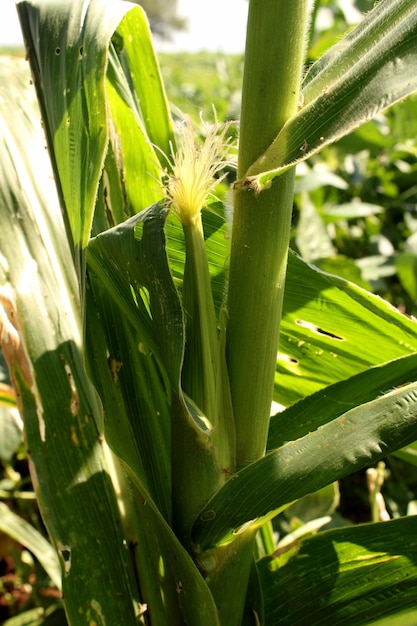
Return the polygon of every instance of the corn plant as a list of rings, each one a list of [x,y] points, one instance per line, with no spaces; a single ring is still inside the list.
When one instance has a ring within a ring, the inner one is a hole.
[[[40,510],[60,565],[65,612],[69,624],[233,626],[263,624],[414,623],[417,618],[414,593],[417,578],[415,517],[311,534],[278,544],[272,519],[296,501],[395,452],[412,461],[417,437],[417,325],[384,301],[349,282],[311,267],[288,250],[296,165],[417,88],[417,6],[414,0],[381,0],[362,22],[304,72],[303,68],[311,7],[307,0],[250,0],[249,6],[236,177],[231,208],[214,196],[222,171],[234,155],[227,128],[204,120],[205,141],[198,143],[189,120],[173,124],[143,9],[119,0],[20,0],[17,5],[31,70],[14,59],[1,60],[0,133],[0,338],[25,430],[25,443]],[[270,417],[272,400],[288,408]]]

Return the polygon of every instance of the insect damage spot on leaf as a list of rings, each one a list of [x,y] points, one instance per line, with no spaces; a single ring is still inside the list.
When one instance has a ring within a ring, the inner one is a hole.
[[[116,360],[113,356],[109,355],[108,360],[108,364],[112,378],[113,381],[116,385],[118,382],[118,373],[122,367],[123,363]]]
[[[285,362],[292,365],[297,365],[300,363],[299,362],[296,358],[284,353],[279,352],[277,355],[277,359]]]
[[[70,408],[71,413],[74,417],[78,414],[80,403],[78,393],[72,372],[70,366],[65,362],[64,368],[66,373],[70,388],[71,393]]]
[[[65,576],[68,576],[70,572],[71,568],[71,547],[67,545],[58,544],[58,551],[62,558],[64,563],[64,572]]]
[[[308,321],[296,319],[296,324],[304,328],[306,328],[317,334],[325,336],[331,339],[340,341],[344,341],[344,338],[322,328]]]

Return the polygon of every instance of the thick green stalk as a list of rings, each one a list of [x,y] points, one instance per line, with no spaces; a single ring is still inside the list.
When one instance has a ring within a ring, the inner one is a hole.
[[[239,147],[238,180],[235,191],[228,300],[227,357],[236,430],[237,452],[237,466],[242,466],[262,456],[265,449],[273,389],[287,258],[293,197],[294,170],[284,174],[270,188],[257,193],[245,185],[244,177],[248,168],[263,152],[274,139],[285,122],[297,109],[308,16],[308,0],[250,0],[242,100],[241,131]]]
[[[229,319],[226,334],[226,353],[236,430],[237,466],[241,466],[261,456],[265,449],[272,395],[288,246],[293,194],[294,172],[284,175],[271,188],[256,195],[244,185],[245,172],[271,143],[287,119],[297,108],[307,17],[307,0],[250,0],[245,61],[238,173],[239,181],[236,185],[228,299],[227,303]],[[207,555],[202,554],[202,561],[213,559],[208,579],[219,613],[222,625],[241,626],[244,607],[243,589],[247,586],[253,556],[253,535],[249,534],[232,544],[224,555],[221,547]],[[252,597],[246,608],[254,619],[256,612]],[[216,561],[225,557],[224,566]]]

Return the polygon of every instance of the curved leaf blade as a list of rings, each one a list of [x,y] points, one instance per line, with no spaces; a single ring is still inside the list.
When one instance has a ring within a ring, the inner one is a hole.
[[[163,205],[156,203],[140,214],[111,229],[102,233],[90,241],[88,248],[87,262],[92,271],[99,279],[138,332],[147,348],[153,352],[161,365],[165,366],[173,388],[178,388],[182,361],[184,334],[182,309],[168,264],[166,255],[161,253],[165,248],[165,238],[164,227],[168,212]]]
[[[275,385],[274,400],[286,406],[326,386],[354,375],[370,367],[417,352],[417,322],[405,316],[381,298],[350,282],[311,266],[294,254],[289,254],[288,266]],[[413,376],[406,382],[413,382]]]
[[[88,242],[98,185],[108,140],[107,135],[105,76],[109,41],[121,19],[132,7],[127,3],[92,0],[88,2],[63,2],[59,0],[50,0],[46,3],[41,0],[21,0],[17,5],[23,33],[43,117],[51,156],[74,246],[78,249],[84,249]]]
[[[303,104],[299,112],[288,121],[269,148],[248,170],[245,177],[258,189],[270,184],[274,178],[318,151],[324,146],[342,137],[361,124],[417,89],[417,75],[415,70],[417,61],[417,8],[414,0],[381,0],[365,17],[361,23],[339,43],[331,48],[307,73],[303,86]]]
[[[259,561],[258,565],[265,602],[265,623],[285,626],[289,624],[308,626],[313,623],[318,626],[338,625],[361,626],[369,623],[387,626],[413,626],[416,622],[415,587],[417,583],[417,543],[415,538],[417,521],[415,516],[387,522],[351,527],[324,532],[291,547],[297,553],[283,567],[279,567],[279,557],[267,557]]]
[[[62,583],[68,616],[73,621],[101,619],[100,612],[106,611],[108,621],[116,623],[121,619],[127,624],[136,624],[134,601],[136,586],[128,554],[124,547],[119,510],[102,443],[101,430],[101,411],[94,391],[84,369],[80,305],[75,270],[50,172],[42,130],[38,122],[39,112],[30,89],[27,66],[14,60],[1,60],[0,80],[6,85],[0,104],[0,208],[1,217],[0,242],[0,320],[2,349],[8,363],[21,415],[25,423],[26,439],[34,483],[40,507],[54,546],[58,553],[63,577]],[[112,575],[103,587],[101,567],[85,572],[98,558],[102,566],[110,564]],[[121,606],[115,606],[114,597],[120,595],[127,600]],[[9,337],[19,337],[18,349],[14,350]],[[21,102],[26,102],[24,111]]]
[[[169,407],[169,385],[163,376],[151,352],[144,347],[143,338],[126,317],[123,311],[98,279],[89,271],[89,288],[86,292],[86,350],[90,376],[100,396],[105,416],[104,429],[106,440],[113,451],[128,467],[146,489],[167,521],[171,521],[171,431]]]
[[[286,443],[302,437],[356,406],[369,402],[397,387],[410,383],[415,378],[417,369],[417,354],[414,353],[384,364],[369,368],[347,379],[328,386],[300,400],[281,412],[271,417],[267,448],[269,450],[276,449]]]
[[[234,536],[241,531],[241,527],[282,507],[303,496],[316,491],[330,483],[340,479],[352,472],[367,466],[417,439],[417,383],[412,383],[373,401],[355,408],[299,439],[290,442],[240,471],[227,482],[208,503],[195,523],[192,535],[194,544],[203,551],[223,541],[232,541]]]
[[[106,85],[108,102],[109,130],[109,152],[106,158],[101,186],[106,217],[111,213],[114,221],[105,227],[111,227],[161,199],[162,195],[161,173],[167,162],[164,155],[170,155],[171,147],[175,145],[172,123],[147,20],[143,10],[138,7],[133,11],[129,11],[120,22],[110,44]],[[115,195],[115,187],[119,192],[119,196]]]
[[[175,148],[175,140],[168,102],[161,76],[157,58],[153,47],[151,33],[147,19],[143,10],[139,7],[133,11],[129,11],[118,25],[116,35],[113,40],[114,48],[129,87],[128,102],[146,132],[152,146],[158,146],[159,150],[158,157],[169,156],[171,152],[171,146]]]
[[[56,552],[52,545],[32,526],[22,518],[15,514],[2,502],[0,502],[0,530],[7,534],[34,554],[41,564],[55,586],[61,590],[61,569],[58,557]]]

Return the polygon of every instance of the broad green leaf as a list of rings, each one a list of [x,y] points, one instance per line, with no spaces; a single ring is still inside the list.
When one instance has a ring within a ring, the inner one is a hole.
[[[283,172],[317,152],[324,146],[342,137],[386,108],[405,97],[417,89],[417,75],[415,70],[417,59],[417,7],[414,0],[380,0],[372,11],[367,14],[359,25],[312,66],[304,79],[302,93],[303,99],[298,113],[288,120],[272,144],[247,171],[245,178],[258,188],[262,188]]]
[[[132,107],[134,102],[126,102],[119,93],[119,84],[124,77],[120,67],[113,68],[114,60],[109,63],[107,90],[109,105],[111,112],[111,123],[109,136],[122,192],[119,201],[108,202],[112,192],[110,180],[105,178],[107,196],[105,200],[108,208],[112,211],[116,224],[122,221],[117,215],[117,211],[123,204],[127,214],[123,219],[139,212],[160,199],[162,195],[160,179],[161,168],[156,153],[151,144],[139,116]],[[106,177],[107,169],[105,165],[104,177]]]
[[[167,217],[167,211],[162,205],[156,204],[140,214],[92,239],[88,248],[88,264],[92,271],[101,281],[104,287],[109,291],[119,307],[137,330],[145,347],[153,353],[160,364],[164,367],[173,387],[178,388],[183,349],[183,323],[182,310],[167,261],[166,255],[161,253],[165,247],[164,223]]]
[[[330,516],[335,512],[340,502],[339,484],[335,482],[311,494],[305,496],[288,507],[285,511],[285,517],[290,523],[293,518],[297,519],[295,527],[291,524],[290,534],[285,536],[283,540],[280,540],[279,545],[288,545],[290,538],[298,538],[316,531],[332,520]]]
[[[135,10],[128,12],[117,28],[117,32],[113,40],[114,52],[118,59],[126,80],[130,88],[130,96],[125,92],[127,96],[127,101],[143,127],[152,145],[158,147],[157,155],[165,166],[164,156],[170,156],[171,149],[175,147],[175,142],[169,108],[156,57],[147,20],[143,11]]]
[[[334,256],[320,259],[315,259],[314,264],[318,269],[329,274],[334,274],[351,282],[371,292],[370,284],[363,278],[361,270],[357,263],[354,259],[339,254]]]
[[[175,143],[172,131],[172,125],[146,18],[142,11],[130,11],[124,17],[112,39],[109,50],[109,61],[107,71],[106,91],[109,105],[108,109],[109,143],[95,209],[92,233],[96,235],[105,230],[122,222],[162,198],[161,179],[161,164],[167,166],[164,154],[168,154]]]
[[[304,162],[305,172],[301,173],[301,167],[297,170],[297,174],[295,182],[294,193],[309,192],[323,187],[328,186],[343,190],[348,188],[347,182],[342,178],[331,171],[326,164],[317,163],[310,170]]]
[[[417,466],[417,441],[416,441],[396,452],[395,456],[413,465]]]
[[[0,320],[7,333],[1,332],[3,352],[9,366],[26,432],[26,439],[33,481],[45,523],[60,560],[68,620],[77,623],[100,620],[103,613],[108,623],[136,624],[134,601],[137,592],[129,557],[124,547],[120,515],[103,447],[100,427],[101,411],[94,391],[84,369],[79,293],[72,255],[68,243],[44,145],[44,139],[26,64],[2,58],[0,76],[2,96],[0,103],[0,210],[2,227],[0,231]],[[107,569],[111,574],[103,586],[102,573]],[[120,596],[126,600],[116,607],[113,598]],[[93,571],[90,563],[100,564]]]
[[[328,385],[351,376],[370,367],[413,353],[417,351],[417,325],[415,321],[403,315],[382,299],[355,285],[333,275],[324,273],[308,265],[295,255],[290,253],[287,274],[275,387],[275,400],[285,406]]]
[[[120,195],[114,197],[116,182],[105,166],[101,190],[105,205],[102,213],[112,214],[115,224],[161,198],[159,154],[152,148],[153,144],[168,155],[173,140],[172,129],[165,96],[146,18],[141,8],[121,1],[92,0],[88,2],[63,2],[56,0],[26,2],[22,0],[18,6],[32,70],[37,88],[48,141],[62,202],[76,252],[76,260],[82,269],[83,259],[77,256],[86,246],[90,235],[96,199],[106,154],[109,138],[116,161]],[[119,207],[124,207],[125,213],[121,215]],[[102,228],[114,225],[107,223]]]
[[[11,537],[20,544],[26,547],[37,558],[55,586],[61,590],[61,568],[56,551],[50,543],[32,526],[22,518],[14,513],[8,506],[0,501],[0,530]]]
[[[262,559],[258,564],[265,603],[265,623],[285,626],[289,624],[326,626],[375,624],[387,626],[413,626],[417,620],[417,612],[415,600],[415,588],[417,581],[416,539],[417,517],[410,517],[392,521],[333,530],[320,533],[311,538],[288,547],[290,558],[281,568],[282,558],[279,554]]]
[[[308,194],[304,192],[301,195],[299,205],[299,218],[295,238],[298,249],[304,260],[308,262],[313,262],[317,259],[330,257],[334,256],[336,251],[322,217],[311,200]]]
[[[146,347],[140,334],[131,324],[101,281],[90,271],[86,302],[86,344],[89,372],[102,401],[105,415],[104,428],[106,440],[112,449],[138,478],[152,498],[167,521],[171,521],[171,435],[169,405],[170,392],[169,387],[152,354]]]
[[[366,217],[379,214],[385,211],[384,207],[378,205],[362,202],[359,200],[353,200],[352,202],[341,204],[324,209],[323,215],[327,217],[331,217],[339,219],[356,219],[362,217]]]
[[[84,249],[89,239],[96,195],[108,140],[107,133],[105,78],[108,45],[111,37],[125,13],[132,8],[128,3],[100,0],[65,2],[61,0],[21,0],[17,5],[26,46],[37,91],[55,173],[72,238],[72,242],[76,249]]]
[[[371,464],[417,439],[417,382],[405,386],[373,401],[352,409],[337,418],[296,440],[287,443],[246,467],[231,478],[205,506],[193,528],[193,540],[198,549],[204,550],[222,542],[228,542],[252,525],[256,527],[266,515],[355,471]]]
[[[305,397],[271,418],[268,440],[268,450],[276,449],[288,441],[293,441],[324,425],[354,407],[371,401],[394,388],[413,382],[416,377],[417,367],[417,354],[414,353],[365,370],[342,381],[333,384]]]
[[[403,315],[388,303],[353,283],[309,265],[295,254],[290,252],[288,262],[275,384],[274,400],[286,406],[326,386],[348,378],[366,369],[413,353],[417,351],[417,325],[415,321]],[[217,310],[222,305],[226,288],[227,257],[229,249],[228,226],[223,217],[204,210],[203,219],[207,251],[212,279],[213,296]],[[181,228],[174,218],[168,218],[167,223],[167,250],[175,283],[181,293],[182,277],[185,249]],[[393,380],[393,386],[404,382]],[[413,382],[413,376],[406,382]]]
[[[94,283],[100,282],[98,289],[107,291],[115,306],[114,323],[107,324],[107,345],[111,359],[119,360],[127,369],[130,363],[133,367],[132,377],[146,354],[157,362],[161,373],[170,380],[165,389],[159,384],[154,399],[146,404],[142,397],[142,408],[137,407],[146,417],[147,426],[129,424],[130,420],[138,419],[133,405],[126,420],[118,415],[117,408],[112,406],[111,385],[105,391],[102,383],[96,382],[97,388],[103,391],[106,408],[106,432],[113,433],[109,440],[115,451],[149,487],[156,500],[162,502],[156,493],[163,494],[162,500],[166,503],[167,486],[163,480],[169,473],[168,457],[171,438],[170,426],[163,423],[166,418],[166,407],[161,406],[164,401],[170,408],[173,427],[172,462],[176,478],[173,484],[173,510],[178,532],[179,518],[188,526],[204,501],[206,490],[213,494],[213,479],[224,483],[225,477],[217,457],[218,452],[210,439],[211,434],[201,420],[198,408],[188,399],[184,399],[180,385],[184,338],[183,312],[166,257],[164,225],[168,215],[166,208],[158,202],[142,213],[99,235],[91,241],[88,248],[87,263]],[[125,363],[121,352],[125,343],[118,333],[122,331],[122,325],[116,332],[111,328],[117,321],[117,314],[121,319],[124,315],[132,329],[131,338],[136,337],[136,347],[132,338],[131,348],[124,351],[127,356]],[[153,464],[145,470],[143,461],[135,460],[135,450],[140,451],[140,458],[148,460],[161,454],[164,466],[156,471]],[[197,504],[184,487],[179,471],[184,471],[183,481],[188,480],[194,471],[202,478],[193,482]],[[127,386],[123,390],[125,408],[132,404]],[[99,315],[104,320],[111,317],[102,306]],[[149,484],[149,475],[153,481],[159,476],[155,492]],[[124,444],[124,439],[132,434],[139,440]],[[143,395],[138,380],[133,386]],[[134,356],[139,346],[142,355]],[[114,398],[120,397],[114,387]],[[120,370],[120,381],[125,376]],[[191,455],[185,441],[193,451]],[[153,451],[148,450],[148,446],[155,447]],[[93,361],[89,368],[95,368]]]
[[[164,253],[165,245],[164,225],[168,214],[162,205],[156,204],[140,214],[94,238],[89,244],[87,259],[93,302],[87,296],[87,330],[96,335],[89,343],[90,370],[103,400],[105,412],[105,432],[113,449],[122,460],[133,483],[134,505],[136,513],[136,532],[131,543],[136,562],[141,591],[146,599],[149,618],[159,624],[184,623],[218,625],[217,613],[211,594],[201,575],[167,523],[171,521],[171,432],[169,411],[171,386],[178,392],[182,359],[183,335],[182,311]],[[110,354],[109,365],[105,355]]]
[[[105,200],[107,210],[116,215],[115,224],[140,211],[161,199],[162,195],[161,176],[161,162],[163,167],[167,166],[165,155],[169,155],[175,143],[173,133],[172,124],[146,17],[142,11],[129,11],[120,23],[111,43],[107,73],[107,94],[109,105],[109,139],[114,157],[121,194],[117,200],[113,198],[112,182],[109,178],[108,167],[108,159],[106,159],[103,183],[107,193]],[[125,210],[124,219],[117,218],[116,213],[122,205]]]

